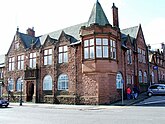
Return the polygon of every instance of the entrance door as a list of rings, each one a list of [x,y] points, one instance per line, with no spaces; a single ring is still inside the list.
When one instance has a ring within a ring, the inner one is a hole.
[[[30,81],[30,82],[27,83],[27,102],[32,102],[34,93],[34,83]]]

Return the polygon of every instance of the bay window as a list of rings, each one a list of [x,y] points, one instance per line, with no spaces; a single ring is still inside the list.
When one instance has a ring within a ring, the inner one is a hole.
[[[110,43],[108,39],[109,38],[99,38],[93,39],[94,38],[90,39],[84,40],[83,44],[84,54],[84,59],[103,59],[101,58],[107,59],[111,58],[112,59],[116,59],[116,41],[112,40],[110,40]]]

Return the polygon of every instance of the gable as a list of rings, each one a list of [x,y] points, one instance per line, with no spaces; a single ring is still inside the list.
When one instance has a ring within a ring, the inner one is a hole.
[[[143,33],[141,26],[140,25],[139,29],[136,40],[137,42],[138,47],[139,45],[144,48],[146,48],[146,45]]]
[[[43,45],[45,47],[53,45],[57,40],[56,40],[52,38],[48,35],[47,36]]]

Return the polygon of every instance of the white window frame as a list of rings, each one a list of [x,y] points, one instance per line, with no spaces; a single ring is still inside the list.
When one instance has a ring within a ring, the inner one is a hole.
[[[36,68],[36,52],[32,53],[30,53],[30,58],[29,58],[30,60],[29,63],[30,61],[29,66],[31,68]]]
[[[44,52],[44,65],[52,65],[52,49],[45,49]]]
[[[52,83],[53,85],[52,77],[50,75],[46,75],[43,80],[43,90],[46,91],[51,91],[52,89]]]
[[[68,87],[69,79],[67,74],[61,74],[60,76],[59,74],[58,81],[58,90],[68,90]]]

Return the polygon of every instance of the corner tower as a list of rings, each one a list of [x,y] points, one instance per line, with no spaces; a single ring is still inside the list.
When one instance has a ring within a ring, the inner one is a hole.
[[[115,99],[117,99],[115,97],[119,95],[117,91],[113,89],[116,87],[116,83],[113,81],[116,80],[116,76],[118,69],[118,52],[121,44],[120,43],[120,34],[119,30],[111,25],[108,20],[102,8],[100,3],[97,1],[94,5],[90,16],[88,22],[86,26],[81,27],[80,32],[81,39],[82,43],[82,74],[83,94],[87,94],[87,96],[84,96],[85,100],[84,99],[85,103],[94,104],[107,104],[111,102]]]

